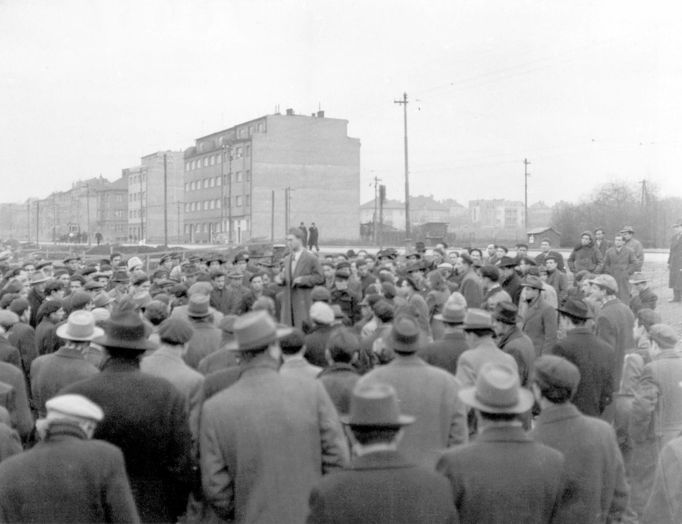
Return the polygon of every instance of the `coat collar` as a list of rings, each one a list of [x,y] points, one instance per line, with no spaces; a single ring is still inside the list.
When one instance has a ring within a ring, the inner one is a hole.
[[[426,362],[419,357],[415,354],[412,354],[408,356],[398,356],[392,361],[387,365],[395,367],[415,367],[413,366],[422,367],[427,366]]]
[[[351,373],[359,376],[359,374],[355,368],[352,365],[344,363],[334,363],[334,364],[325,369],[320,373],[319,377],[325,376],[333,374],[347,373]]]
[[[46,440],[60,439],[64,437],[73,437],[86,440],[86,435],[81,428],[73,424],[65,422],[52,422],[47,431],[47,435]]]
[[[532,440],[530,436],[525,432],[521,426],[490,426],[482,429],[477,437],[475,442],[531,442]]]
[[[588,334],[588,335],[592,334],[592,332],[588,327],[580,326],[582,327],[577,327],[571,330],[567,331],[567,336],[572,335],[581,335]]]
[[[360,456],[352,460],[350,467],[354,470],[369,470],[376,469],[399,468],[406,468],[414,466],[406,460],[398,451],[378,451]]]
[[[512,341],[523,336],[522,332],[517,326],[513,326],[515,327],[499,339],[498,343],[498,347],[502,348]]]
[[[139,360],[108,359],[107,359],[101,368],[101,372],[106,373],[131,372],[139,372]]]
[[[61,357],[76,359],[84,360],[84,355],[80,351],[73,348],[69,348],[65,346],[60,347],[55,354]]]
[[[581,417],[581,414],[574,404],[567,402],[560,405],[555,405],[542,410],[541,414],[537,417],[537,424],[539,425],[552,423],[573,418]]]

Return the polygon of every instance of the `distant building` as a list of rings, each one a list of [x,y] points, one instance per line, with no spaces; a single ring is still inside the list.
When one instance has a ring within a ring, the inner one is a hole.
[[[347,120],[326,118],[321,111],[311,116],[295,115],[292,109],[285,114],[267,115],[197,139],[194,146],[186,150],[184,156],[184,242],[226,242],[241,243],[253,240],[283,239],[288,227],[316,222],[322,239],[354,239],[358,238],[360,171],[360,141],[347,135]]]
[[[0,239],[5,240],[12,240],[23,241],[28,239],[29,230],[28,221],[28,211],[31,203],[27,201],[26,203],[0,203]]]
[[[546,226],[542,227],[534,228],[527,231],[528,248],[535,249],[539,248],[543,239],[549,239],[551,247],[560,247],[560,233],[552,227]]]
[[[103,243],[123,243],[127,242],[128,236],[128,184],[125,177],[121,177],[115,181],[95,190],[97,202],[96,207],[96,216],[93,234],[99,232],[102,236]],[[91,241],[95,241],[94,237]]]
[[[128,202],[128,242],[144,242],[152,244],[163,244],[165,239],[166,225],[164,214],[167,220],[168,243],[181,243],[183,239],[184,155],[182,151],[160,151],[142,157],[139,166],[123,169],[123,178],[127,180]],[[164,197],[164,187],[166,192]]]
[[[505,200],[503,199],[491,199],[489,200],[474,200],[469,202],[469,210],[472,224],[476,227],[483,228],[501,228],[505,229],[522,228],[524,220],[524,206],[523,202]]]
[[[528,207],[528,228],[535,228],[551,223],[552,213],[553,211],[551,207],[547,206],[544,202],[540,201],[533,204]]]
[[[450,207],[438,202],[431,196],[415,196],[410,198],[410,217],[411,225],[417,226],[432,222],[449,222],[450,212]],[[398,230],[405,230],[405,209],[404,202],[388,199],[384,201],[383,210],[383,224]],[[360,222],[364,224],[372,222],[374,217],[375,203],[374,198],[360,206]],[[377,205],[377,216],[376,221],[379,222],[379,214]]]

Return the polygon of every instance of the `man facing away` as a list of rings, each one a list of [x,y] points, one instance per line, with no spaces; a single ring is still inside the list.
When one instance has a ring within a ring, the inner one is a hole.
[[[397,449],[405,427],[414,423],[414,417],[400,414],[395,390],[389,385],[377,383],[358,387],[352,392],[350,414],[342,419],[350,428],[356,456],[346,470],[323,478],[310,494],[310,513],[307,520],[309,524],[335,523],[342,524],[355,523],[392,524],[425,522],[432,523],[457,523],[457,516],[446,480],[431,470],[411,464]]]
[[[505,364],[490,363],[481,368],[475,386],[464,388],[459,393],[461,400],[474,409],[478,422],[479,434],[473,442],[445,452],[437,465],[437,470],[449,479],[454,502],[462,522],[483,524],[508,522],[530,524],[552,522],[558,512],[564,492],[564,457],[560,452],[532,440],[524,431],[518,416],[530,410],[534,401],[532,392],[520,387],[518,372]]]
[[[542,410],[532,434],[534,439],[563,453],[565,458],[567,497],[563,500],[557,521],[567,523],[596,523],[619,522],[628,504],[629,488],[626,481],[623,460],[612,425],[598,419],[583,415],[570,400],[574,394],[581,379],[579,369],[564,358],[547,354],[536,361],[533,390]]]
[[[91,440],[97,423],[101,421],[104,415],[100,407],[79,395],[60,395],[49,400],[46,405],[47,416],[37,422],[42,441],[28,451],[9,458],[0,464],[0,519],[4,522],[43,522],[60,523],[83,522],[106,522],[135,523],[139,521],[125,467],[122,452],[116,447],[103,441]]]
[[[203,406],[200,439],[202,484],[206,500],[221,519],[242,522],[304,522],[309,493],[323,475],[346,465],[349,454],[336,411],[321,382],[282,375],[277,372],[281,353],[277,340],[291,331],[278,330],[272,318],[264,310],[243,315],[234,324],[236,342],[227,347],[239,352],[241,364],[240,376],[236,383],[207,400]]]

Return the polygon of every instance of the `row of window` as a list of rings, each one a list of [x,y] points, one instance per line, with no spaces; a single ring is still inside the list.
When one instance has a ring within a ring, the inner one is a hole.
[[[189,235],[193,233],[213,233],[215,234],[228,231],[227,220],[223,225],[223,229],[221,230],[219,222],[194,224],[184,224],[184,234]],[[248,230],[249,226],[249,219],[242,219],[241,223],[233,221],[233,230],[235,233],[240,229],[243,224],[244,230]]]
[[[219,176],[215,177],[211,177],[185,183],[184,188],[185,192],[194,191],[196,190],[217,187],[221,186],[222,177]],[[238,183],[246,181],[250,181],[251,175],[250,169],[244,172],[238,171],[230,175],[224,175],[227,182],[227,176],[231,176],[232,183]]]
[[[146,182],[147,177],[146,173],[143,173],[135,175],[130,175],[128,180],[130,185],[131,184],[135,184],[142,183]]]
[[[145,216],[144,209],[135,209],[129,211],[129,218],[140,218]]]
[[[219,209],[221,208],[221,199],[216,199],[212,200],[208,200],[193,202],[184,203],[184,209],[186,213]],[[237,195],[233,197],[233,203],[234,207],[250,206],[250,195]],[[227,207],[228,199],[230,197],[225,197],[225,207]]]
[[[261,133],[265,131],[265,122],[259,122],[255,128],[252,124],[251,126],[239,128],[235,133],[229,133],[229,138],[234,138],[235,136],[242,139],[253,135],[256,130]],[[199,152],[203,152],[209,149],[224,145],[228,136],[220,136],[217,140],[211,139],[204,140],[198,143],[197,145]]]
[[[205,156],[205,157],[185,162],[185,171],[190,171],[205,167],[213,166],[222,163],[223,153],[219,153]],[[249,157],[251,154],[251,145],[246,145],[245,147],[239,146],[235,147],[232,151],[232,155],[230,159],[238,159],[244,156]],[[230,154],[228,149],[227,154]]]
[[[146,192],[137,192],[135,193],[130,193],[129,196],[129,202],[144,200],[146,199]]]

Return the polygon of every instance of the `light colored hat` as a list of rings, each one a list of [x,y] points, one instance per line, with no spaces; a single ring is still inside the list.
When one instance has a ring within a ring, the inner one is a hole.
[[[463,327],[465,330],[494,329],[494,325],[492,315],[487,311],[475,308],[472,308],[467,310],[464,321]]]
[[[0,310],[0,327],[8,329],[20,321],[19,316],[15,312],[8,310]]]
[[[618,292],[618,285],[614,277],[610,275],[604,274],[599,274],[594,279],[587,281],[591,284],[597,285],[597,286],[611,290],[614,294]]]
[[[650,339],[656,342],[661,349],[670,349],[675,347],[679,340],[677,334],[673,328],[666,324],[659,323],[652,326],[649,330],[649,335]]]
[[[466,308],[458,303],[452,302],[446,302],[446,303],[441,314],[435,314],[433,318],[449,324],[462,324],[464,321],[466,313]]]
[[[143,266],[143,263],[139,257],[135,256],[133,256],[127,261],[127,265],[128,271],[132,271],[132,269],[139,266]]]
[[[79,341],[90,341],[97,337],[102,336],[105,332],[100,328],[95,326],[95,319],[91,312],[83,310],[77,310],[70,314],[66,323],[59,326],[56,331],[58,337],[66,340]]]
[[[100,407],[82,395],[72,394],[66,394],[54,397],[47,401],[45,406],[48,413],[53,412],[59,413],[67,416],[80,418],[97,422],[101,421],[104,417],[104,413]]]
[[[251,312],[241,316],[236,320],[233,327],[235,339],[233,342],[227,344],[224,348],[230,351],[247,351],[257,349],[271,344],[277,340],[291,333],[293,329],[287,328],[281,328],[277,326],[271,316],[264,310]]]
[[[635,284],[644,283],[648,281],[647,279],[642,272],[635,272],[631,277],[629,281],[631,284]]]
[[[503,364],[487,363],[480,369],[475,386],[462,389],[459,393],[460,399],[466,404],[486,413],[499,414],[520,414],[530,410],[534,402],[533,394],[520,386],[519,376],[517,371]]]
[[[35,271],[35,272],[31,274],[29,284],[32,285],[43,283],[49,280],[49,276],[48,278],[42,271]]]
[[[333,309],[327,304],[323,302],[314,302],[311,306],[310,311],[310,315],[311,319],[319,324],[328,325],[332,324],[335,318]]]

